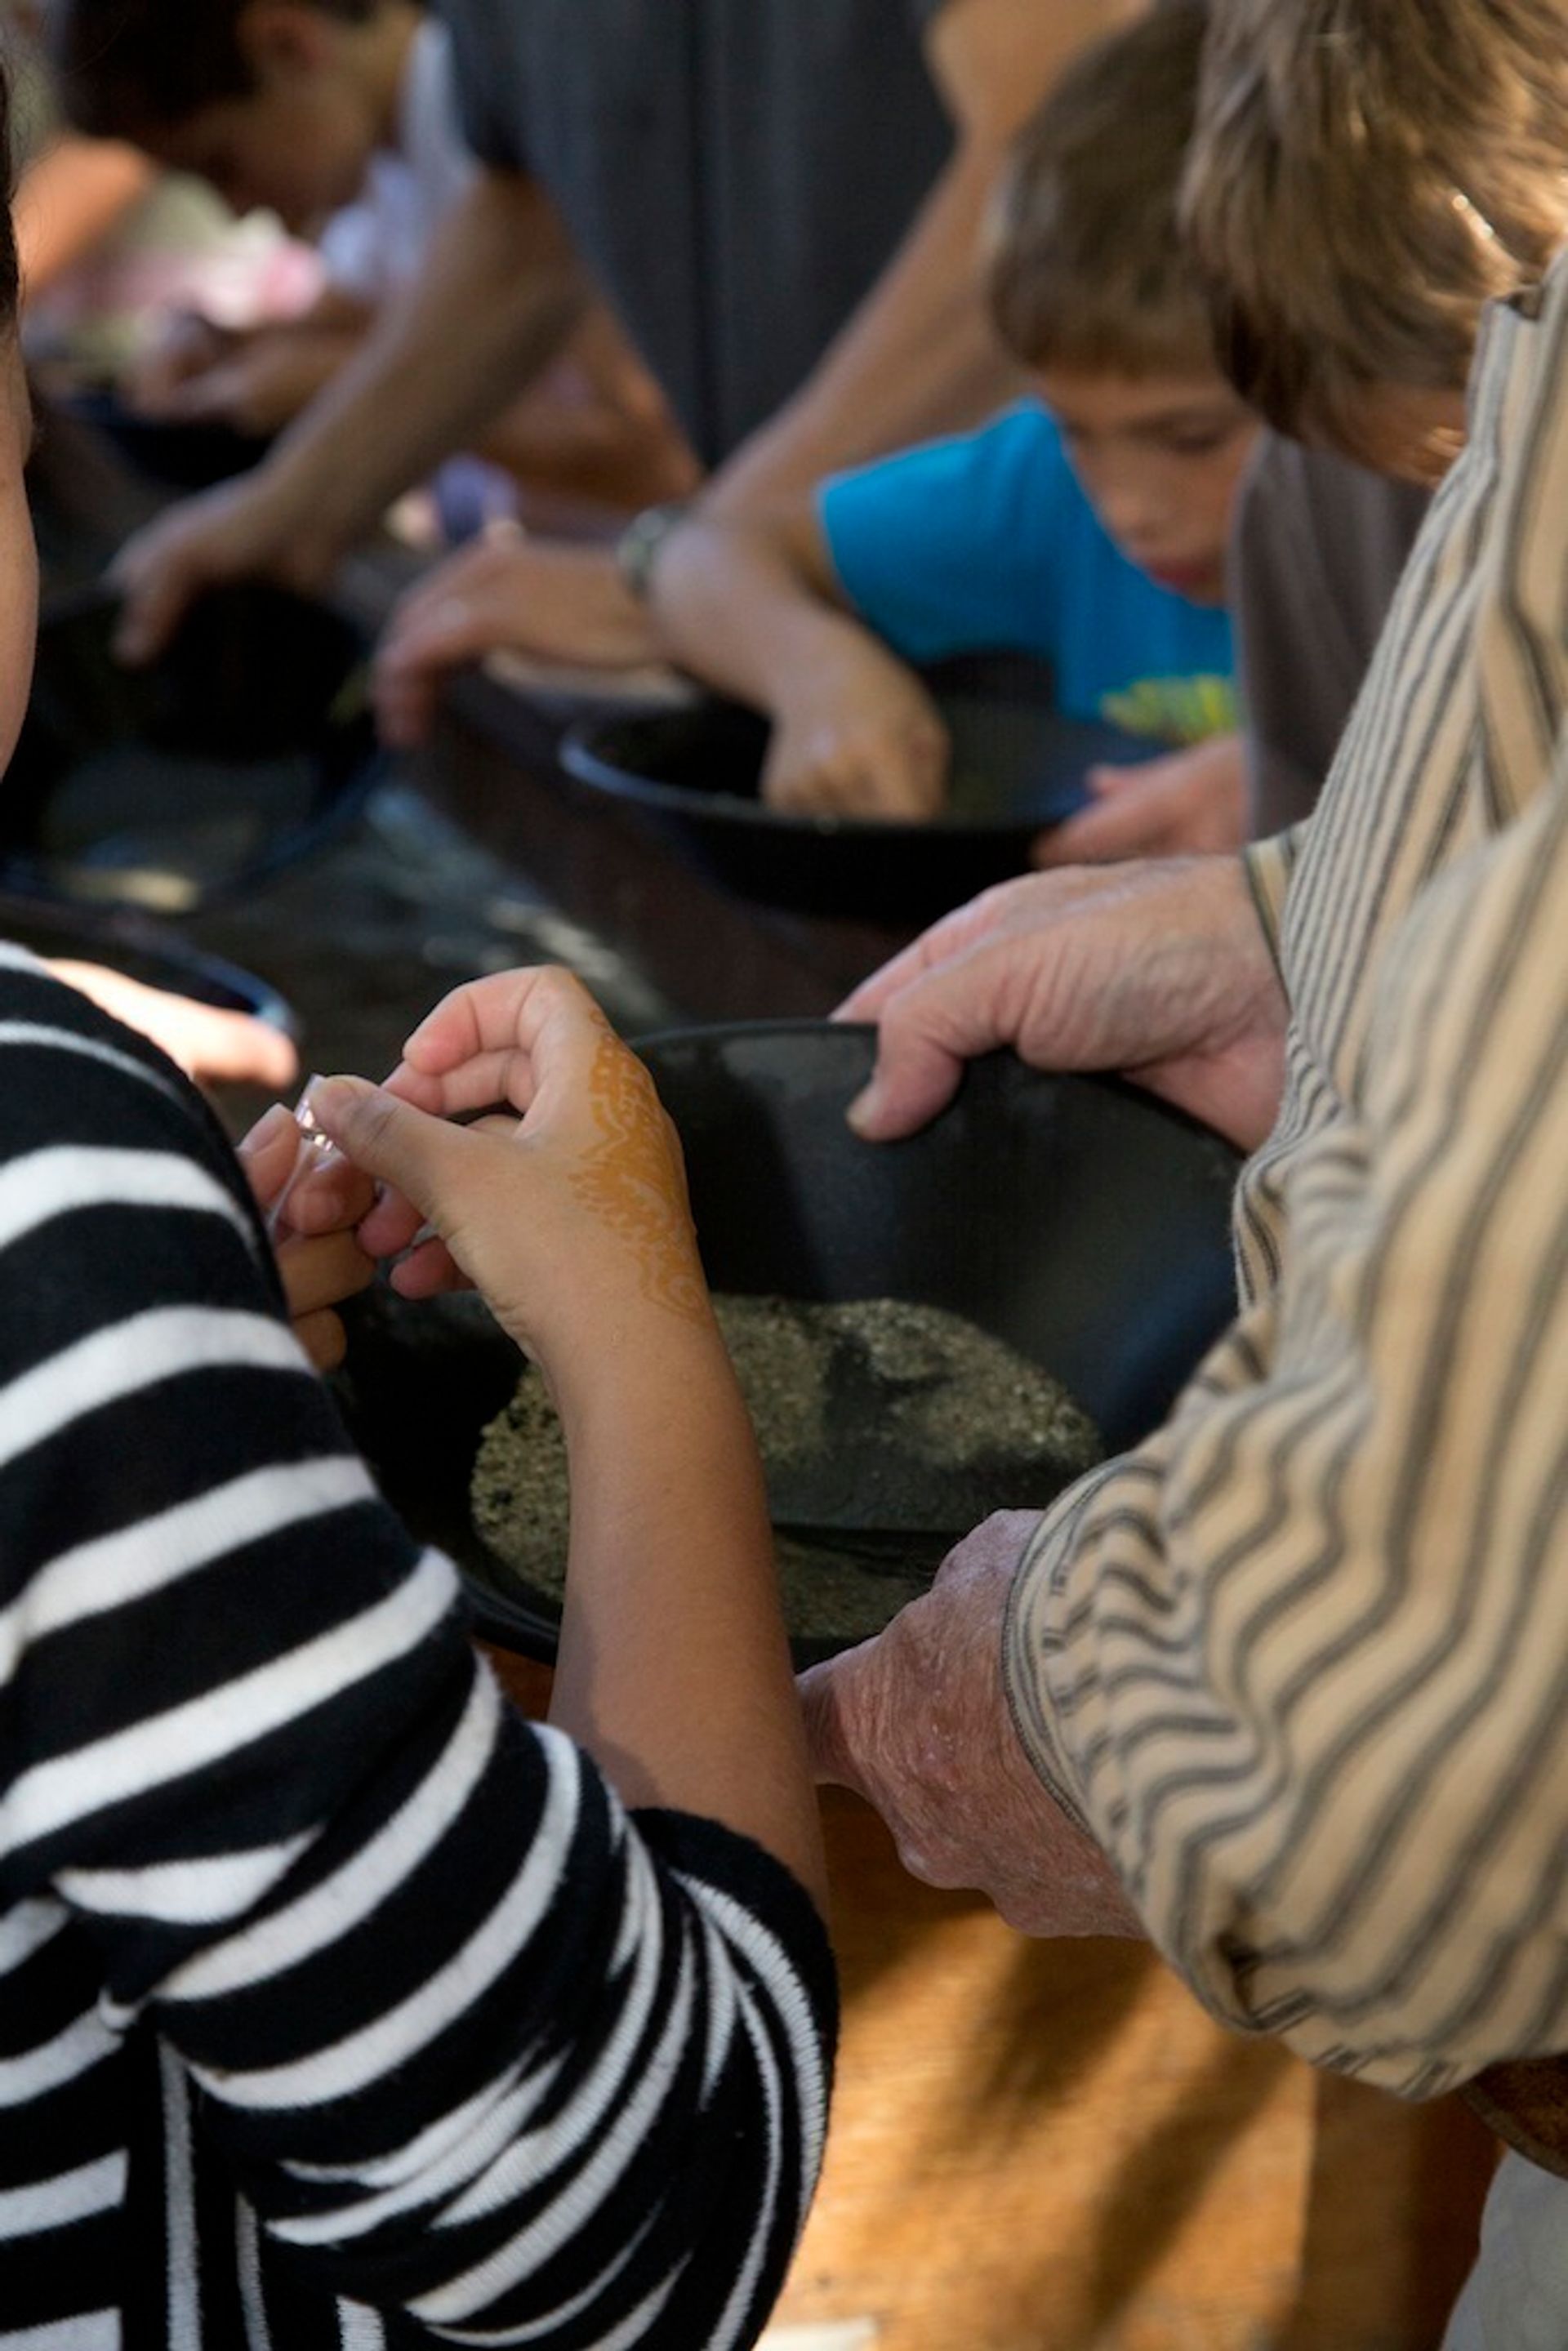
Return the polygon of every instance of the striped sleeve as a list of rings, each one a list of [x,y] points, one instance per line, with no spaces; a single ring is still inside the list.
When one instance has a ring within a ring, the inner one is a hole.
[[[1155,1442],[1074,1497],[1042,1531],[1015,1593],[1008,1659],[1027,1745],[1105,1844],[1163,1947],[1217,2013],[1237,2026],[1280,2034],[1308,2057],[1415,2095],[1437,2093],[1495,2060],[1568,2046],[1568,747],[1547,792],[1495,842],[1427,891],[1382,967],[1356,1103],[1294,1156],[1286,1193],[1292,1238],[1279,1288],[1242,1319]]]
[[[586,1755],[508,1709],[468,1643],[450,1563],[416,1549],[380,1500],[279,1314],[274,1274],[239,1172],[196,1102],[155,1056],[36,972],[0,968],[0,1065],[8,1107],[0,1153],[1,1841],[7,1888],[68,1921],[72,1947],[93,1954],[95,2049],[155,2033],[187,2081],[197,2143],[217,2149],[259,2224],[253,2292],[405,2314],[416,2335],[462,2342],[741,2346],[755,2337],[779,2286],[813,2183],[824,2127],[834,1988],[821,1927],[801,1890],[772,1858],[717,1825],[674,1815],[628,1816]],[[4,2210],[0,2197],[0,2310],[7,2311]]]
[[[1236,1227],[1246,1307],[1152,1439],[1070,1494],[1042,1526],[1013,1592],[1004,1664],[1019,1732],[1038,1768],[1104,1844],[1162,1949],[1220,2018],[1281,2036],[1309,2058],[1416,2096],[1444,2090],[1492,2063],[1568,2047],[1568,1783],[1560,1761],[1568,1705],[1568,1447],[1561,1405],[1568,1384],[1568,263],[1537,292],[1490,312],[1469,401],[1469,444],[1433,502],[1291,878],[1279,950],[1292,1008],[1281,1119],[1241,1176]]]

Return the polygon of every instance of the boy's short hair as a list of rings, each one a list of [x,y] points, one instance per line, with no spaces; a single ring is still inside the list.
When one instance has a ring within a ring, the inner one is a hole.
[[[1465,385],[1483,305],[1537,281],[1568,231],[1568,31],[1560,0],[1214,0],[1182,203],[1183,226],[1209,287],[1218,360],[1244,398],[1284,433],[1327,441],[1352,456],[1374,456],[1366,395],[1375,392],[1451,392]]]
[[[238,29],[249,0],[48,0],[47,41],[64,111],[73,126],[88,135],[132,141],[176,129],[209,104],[252,95],[256,86]],[[367,21],[378,13],[383,0],[305,0],[319,15],[351,22]]]
[[[1013,142],[989,225],[989,297],[994,321],[1008,349],[1031,370],[1057,366],[1129,375],[1207,372],[1213,366],[1212,336],[1203,285],[1180,241],[1176,196],[1195,113],[1207,9],[1203,0],[1167,0],[1128,29],[1096,43],[1075,60]]]

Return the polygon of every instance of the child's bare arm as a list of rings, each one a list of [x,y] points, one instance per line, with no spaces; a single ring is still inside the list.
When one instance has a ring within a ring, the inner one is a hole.
[[[934,704],[913,673],[845,609],[813,505],[802,499],[763,518],[737,520],[701,513],[676,531],[663,549],[652,580],[653,618],[665,653],[703,682],[770,715],[776,726],[764,778],[764,797],[779,808],[916,818],[932,815],[940,803],[947,766],[947,736]]]
[[[772,509],[764,518],[721,518],[705,507],[689,516],[661,548],[649,581],[650,608],[663,651],[704,682],[764,709],[771,709],[798,664],[799,653],[834,647],[848,633],[865,635],[845,611],[812,500],[801,496]]]
[[[648,1077],[578,984],[562,973],[534,969],[503,973],[455,990],[409,1040],[403,1062],[382,1092],[337,1079],[312,1091],[316,1120],[355,1165],[388,1187],[360,1233],[377,1255],[404,1252],[426,1218],[443,1238],[416,1243],[393,1277],[402,1295],[425,1296],[462,1275],[483,1292],[499,1322],[543,1367],[566,1429],[571,1478],[570,1576],[551,1719],[590,1748],[630,1802],[691,1811],[721,1821],[770,1849],[822,1901],[821,1839],[779,1604],[757,1448],[709,1304],[686,1200],[679,1148]],[[450,1119],[500,1102],[512,1115],[460,1127]]]

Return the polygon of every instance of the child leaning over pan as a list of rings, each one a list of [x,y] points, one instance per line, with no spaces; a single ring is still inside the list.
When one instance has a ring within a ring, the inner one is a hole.
[[[703,680],[770,714],[776,723],[763,788],[774,806],[920,819],[942,807],[948,748],[939,712],[909,665],[969,651],[1017,649],[1049,660],[1063,713],[1113,721],[1158,743],[1201,746],[1145,767],[1095,771],[1096,803],[1057,835],[1060,853],[1076,858],[1236,845],[1244,801],[1223,568],[1236,489],[1254,438],[1253,420],[1215,367],[1207,307],[1177,238],[1175,201],[1193,116],[1206,11],[1194,0],[1176,0],[1083,57],[1018,140],[997,207],[989,281],[1000,335],[1032,374],[1037,393],[977,432],[865,465],[757,525],[694,515],[663,538],[650,565],[650,600],[670,655]]]
[[[175,421],[221,421],[259,436],[277,433],[351,359],[383,306],[397,298],[477,169],[461,137],[446,27],[415,0],[206,0],[193,12],[184,0],[54,0],[47,25],[64,107],[78,129],[131,142],[167,165],[206,181],[240,213],[268,208],[299,234],[319,235],[326,281],[315,304],[294,320],[233,334],[198,319],[184,320],[141,372],[135,390],[142,408]],[[531,495],[530,518],[549,519],[546,493],[622,508],[676,495],[693,486],[697,472],[657,389],[603,306],[589,301],[559,362],[491,431],[484,453],[519,478]]]
[[[460,990],[422,1027],[387,1092],[341,1079],[317,1096],[318,1122],[347,1155],[295,1187],[276,1261],[261,1216],[289,1179],[301,1138],[277,1110],[236,1160],[197,1095],[162,1055],[16,948],[0,952],[0,2340],[82,2351],[455,2343],[736,2351],[756,2339],[785,2269],[821,2156],[833,2010],[816,1810],[775,1590],[760,1467],[702,1280],[676,1147],[647,1077],[574,980],[545,970],[500,974]],[[566,1424],[572,1480],[570,1578],[549,1728],[512,1713],[469,1642],[455,1570],[412,1538],[381,1499],[299,1342],[324,1352],[364,1244],[393,1256],[407,1296],[444,1286],[455,1266],[427,1221],[549,1379]],[[16,743],[31,666],[37,578],[22,475],[28,434],[9,217],[0,203],[0,767]]]

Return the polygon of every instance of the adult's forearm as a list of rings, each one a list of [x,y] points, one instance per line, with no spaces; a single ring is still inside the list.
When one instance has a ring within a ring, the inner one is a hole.
[[[280,510],[298,517],[300,528],[320,545],[341,549],[371,528],[396,496],[483,430],[552,354],[580,313],[587,295],[574,255],[554,213],[530,181],[514,174],[483,173],[433,243],[417,280],[384,315],[356,359],[306,412],[268,460],[261,482]]]
[[[932,20],[925,48],[931,74],[954,122],[958,143],[896,255],[800,393],[727,462],[710,492],[718,511],[759,510],[837,469],[938,433],[976,423],[1022,386],[1021,372],[1003,350],[986,309],[981,228],[1009,142],[1079,48],[1140,14],[1146,0],[946,0]]]
[[[758,511],[815,485],[824,475],[940,433],[977,423],[1022,387],[1023,378],[997,339],[985,308],[978,249],[981,225],[999,161],[1000,148],[987,141],[963,144],[933,191],[898,255],[801,390],[724,465],[706,496],[716,513],[738,515]]]

